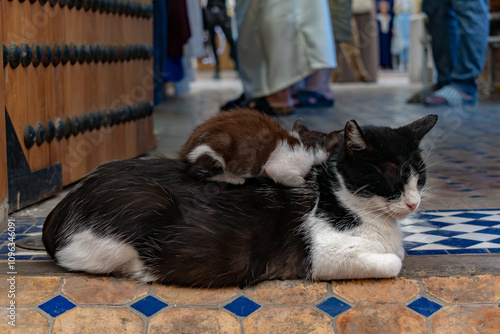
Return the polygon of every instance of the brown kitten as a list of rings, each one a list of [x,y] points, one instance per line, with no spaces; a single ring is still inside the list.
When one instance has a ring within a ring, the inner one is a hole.
[[[340,137],[311,131],[303,121],[299,122],[296,130],[289,133],[282,128],[278,123],[265,114],[249,109],[238,109],[231,112],[220,114],[210,119],[196,128],[182,149],[180,155],[181,160],[191,163],[190,173],[200,178],[236,184],[243,184],[246,178],[266,176],[283,185],[294,187],[301,186],[304,182],[304,177],[309,171],[313,165],[325,161],[328,156],[326,148],[333,148]],[[319,141],[325,143],[322,147],[315,142],[316,136]],[[301,142],[301,137],[306,138],[305,143]]]

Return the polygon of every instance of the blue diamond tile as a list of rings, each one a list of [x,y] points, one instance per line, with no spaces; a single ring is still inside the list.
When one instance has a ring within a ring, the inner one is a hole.
[[[442,218],[442,217],[438,215],[426,214],[422,214],[417,216],[418,219],[429,219],[427,220],[438,218]]]
[[[245,297],[241,296],[236,299],[232,302],[223,307],[230,311],[239,316],[244,317],[248,316],[262,306],[256,303]]]
[[[409,250],[405,253],[407,253],[407,255],[447,255],[448,253],[444,250]]]
[[[459,235],[464,234],[464,232],[451,231],[445,230],[436,230],[432,231],[422,232],[422,234],[428,234],[440,236],[447,237],[451,237]]]
[[[500,235],[500,228],[488,228],[484,229],[477,232],[483,233],[492,234]]]
[[[470,212],[466,212],[458,214],[452,216],[454,217],[471,218],[476,219],[485,217],[490,216],[489,214],[485,214]]]
[[[488,251],[493,254],[495,254],[500,253],[500,248],[488,248]]]
[[[436,221],[428,221],[425,226],[431,227],[442,228],[453,224],[450,223],[447,223]]]
[[[455,247],[465,248],[473,246],[477,244],[481,243],[481,241],[470,240],[466,239],[455,238],[451,238],[436,242],[438,243],[438,244]]]
[[[418,313],[426,317],[427,317],[433,314],[443,307],[442,306],[423,297],[422,297],[409,304],[408,307],[409,308]]]
[[[449,250],[445,250],[450,254],[454,254],[452,255],[459,254],[488,254],[488,251],[485,249],[447,249]]]
[[[42,304],[38,307],[53,317],[56,317],[75,307],[75,304],[74,304],[65,298],[59,295]]]
[[[138,311],[142,313],[146,316],[149,317],[157,312],[162,309],[168,306],[169,305],[156,298],[151,296],[146,296],[146,297],[142,299],[131,305],[131,307]]]
[[[337,299],[337,298],[332,297],[319,304],[317,307],[321,310],[333,317],[335,317],[351,308],[349,305]]]
[[[498,221],[479,220],[478,220],[473,220],[475,221],[467,222],[467,224],[481,226],[494,226],[500,224],[500,222]]]
[[[406,250],[410,250],[417,247],[422,246],[427,244],[425,243],[416,242],[410,241],[404,241],[403,244],[404,249]]]

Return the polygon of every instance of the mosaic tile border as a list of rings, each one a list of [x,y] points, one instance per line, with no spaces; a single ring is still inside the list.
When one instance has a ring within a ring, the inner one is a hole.
[[[450,255],[481,254],[485,255],[500,254],[500,209],[485,209],[483,210],[445,210],[421,211],[410,217],[400,222],[404,238],[404,246],[407,255]],[[16,241],[31,236],[41,235],[45,216],[28,220],[15,220]],[[33,251],[16,248],[16,260],[42,261],[51,259],[44,251]],[[8,256],[8,246],[9,240],[8,230],[0,234],[0,260],[6,260]]]
[[[86,332],[97,332],[107,329],[124,331],[132,329],[151,333],[174,332],[199,332],[211,329],[233,333],[267,332],[271,328],[278,329],[283,332],[306,332],[312,328],[326,328],[325,333],[333,333],[335,327],[339,333],[350,332],[343,327],[354,325],[363,333],[367,326],[374,326],[381,332],[386,330],[397,332],[404,331],[408,320],[416,331],[425,332],[432,328],[436,332],[462,332],[475,326],[486,332],[496,327],[500,320],[500,311],[497,288],[500,284],[500,278],[492,275],[481,275],[473,277],[431,277],[417,280],[402,278],[371,280],[353,280],[326,282],[282,281],[268,281],[248,288],[194,289],[156,284],[140,284],[127,279],[83,277],[40,277],[34,276],[18,277],[16,284],[24,292],[17,297],[18,313],[29,317],[19,317],[17,326],[24,329],[36,327],[44,332],[70,332],[76,326]],[[5,308],[6,298],[0,297],[0,314]],[[0,276],[0,289],[6,284],[6,276]],[[0,331],[9,327],[0,322]],[[446,331],[436,330],[444,325],[448,326]],[[449,318],[458,317],[460,322]],[[401,317],[406,318],[405,322],[400,321]]]

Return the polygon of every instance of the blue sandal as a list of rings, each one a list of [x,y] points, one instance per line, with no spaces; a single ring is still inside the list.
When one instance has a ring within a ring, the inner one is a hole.
[[[295,103],[295,107],[300,108],[329,108],[334,106],[334,99],[328,99],[323,95],[317,92],[303,90],[298,92],[293,96]]]

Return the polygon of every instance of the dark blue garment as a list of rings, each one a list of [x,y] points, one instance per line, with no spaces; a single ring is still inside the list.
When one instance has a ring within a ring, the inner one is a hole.
[[[489,32],[489,7],[488,0],[450,0],[446,1],[424,0],[422,6],[423,11],[428,15],[429,19],[428,31],[432,38],[433,57],[438,74],[438,83],[443,84],[450,84],[475,98],[477,97],[477,90],[476,79],[482,70],[485,60],[487,48],[487,40]]]
[[[379,48],[380,66],[384,68],[392,68],[392,64],[391,45],[392,37],[393,19],[391,18],[389,26],[389,30],[386,34],[381,31],[381,25],[378,20],[379,40]]]

